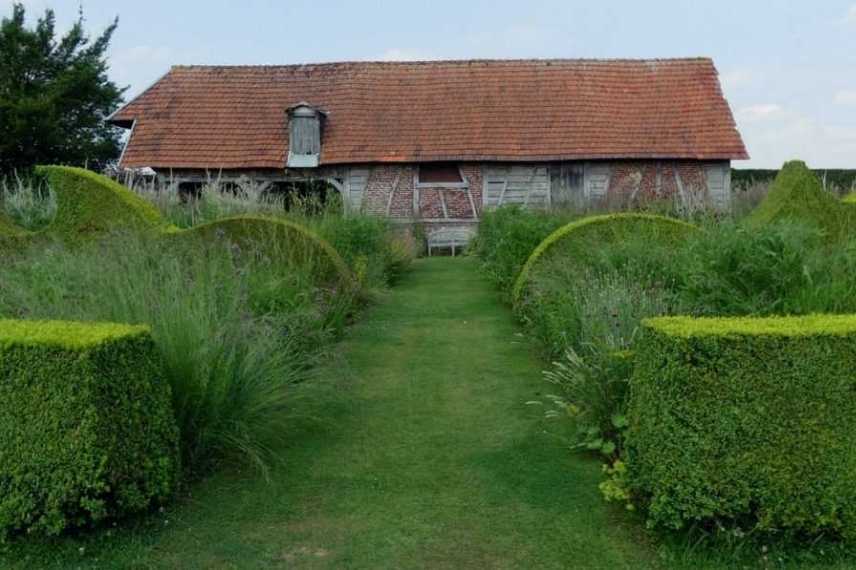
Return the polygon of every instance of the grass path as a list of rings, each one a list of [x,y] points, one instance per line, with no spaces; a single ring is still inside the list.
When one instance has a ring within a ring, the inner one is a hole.
[[[133,527],[80,540],[63,540],[50,547],[18,546],[0,560],[2,567],[169,568],[651,568],[653,556],[637,528],[623,523],[621,514],[605,507],[598,494],[599,464],[571,455],[558,440],[543,435],[539,412],[523,402],[538,397],[545,386],[539,375],[541,366],[517,331],[511,316],[471,259],[434,258],[417,262],[415,270],[357,325],[340,348],[340,356],[323,369],[321,383],[334,389],[306,395],[322,421],[297,421],[290,445],[284,451],[286,465],[273,473],[271,484],[241,474],[219,475],[195,487],[191,498],[162,515],[154,515]]]

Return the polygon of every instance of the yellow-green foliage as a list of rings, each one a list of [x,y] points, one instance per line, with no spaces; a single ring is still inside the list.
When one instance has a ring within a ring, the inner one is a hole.
[[[558,255],[566,256],[573,263],[582,261],[593,252],[599,244],[612,243],[624,240],[647,240],[659,243],[676,242],[683,239],[691,232],[696,230],[695,226],[680,220],[655,215],[632,213],[613,214],[593,216],[572,222],[554,231],[536,247],[527,260],[516,279],[513,291],[513,299],[516,303],[521,299],[534,267],[539,263],[551,256]]]
[[[825,191],[816,175],[801,161],[790,161],[785,164],[774,181],[767,195],[758,207],[748,216],[746,223],[753,227],[784,220],[806,221],[815,224],[826,232],[831,239],[836,239],[850,232],[850,228],[854,222],[853,209],[839,201],[830,193]]]
[[[842,197],[842,202],[846,204],[852,204],[856,205],[856,192],[851,192],[843,198]]]
[[[106,324],[0,320],[0,535],[11,532],[56,534],[67,528],[84,526],[146,509],[152,504],[164,501],[174,492],[179,473],[178,434],[172,410],[170,390],[147,327]]]
[[[631,383],[625,458],[629,471],[628,483],[637,503],[646,509],[649,520],[655,526],[681,528],[699,522],[741,526],[745,530],[818,534],[831,533],[856,539],[856,398],[856,316],[815,315],[800,317],[743,318],[712,318],[664,317],[644,321],[642,337],[635,349],[636,365]]]
[[[114,230],[153,231],[164,231],[171,229],[171,225],[164,221],[155,207],[116,182],[102,175],[80,168],[50,165],[37,167],[35,172],[46,177],[56,196],[57,212],[55,219],[45,232],[65,240],[74,240]]]
[[[215,221],[184,230],[171,230],[164,235],[174,243],[191,244],[195,247],[215,246],[219,243],[225,242],[238,248],[245,248],[254,252],[264,252],[272,261],[308,267],[321,277],[336,277],[345,283],[353,283],[352,274],[347,264],[335,249],[325,240],[304,226],[288,220],[267,218],[256,216],[239,216]]]

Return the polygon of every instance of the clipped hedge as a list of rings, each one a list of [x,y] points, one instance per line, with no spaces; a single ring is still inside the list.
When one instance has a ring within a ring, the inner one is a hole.
[[[82,168],[49,165],[36,167],[36,173],[46,178],[57,198],[57,212],[54,222],[44,231],[65,240],[73,240],[117,229],[141,231],[166,231],[172,226],[164,221],[155,207],[118,183],[106,177]]]
[[[237,216],[200,225],[189,229],[168,231],[164,234],[171,242],[179,244],[189,244],[195,247],[211,247],[225,241],[234,246],[256,252],[262,251],[274,261],[286,264],[294,264],[310,268],[320,277],[338,279],[341,283],[354,284],[353,275],[348,265],[332,245],[312,231],[302,225],[288,220],[268,218],[257,216]]]
[[[57,534],[68,528],[79,527],[147,509],[151,505],[165,500],[174,492],[179,471],[178,434],[171,406],[170,388],[164,378],[147,327],[110,324],[0,320],[0,535],[12,532]]]
[[[597,245],[625,240],[648,240],[659,244],[677,242],[687,237],[690,233],[698,229],[691,224],[675,219],[656,215],[633,213],[617,213],[613,214],[592,216],[568,224],[556,230],[542,241],[532,252],[516,278],[513,290],[513,299],[515,303],[519,302],[522,298],[535,266],[549,256],[558,255],[566,256],[575,263],[583,262],[595,250]]]
[[[711,318],[667,317],[644,320],[642,338],[634,349],[636,364],[631,384],[626,441],[626,459],[631,493],[646,511],[651,525],[677,529],[697,522],[736,525],[748,530],[807,534],[831,533],[856,539],[856,335],[856,316],[812,316],[796,317],[746,318]]]
[[[0,203],[0,255],[7,251],[14,251],[23,247],[28,243],[32,233],[16,225],[12,219],[2,211],[2,203]]]
[[[854,222],[853,209],[844,204],[832,194],[824,190],[819,179],[802,161],[790,161],[785,164],[775,179],[767,195],[758,207],[747,217],[746,222],[749,226],[761,226],[784,220],[807,221],[816,225],[827,233],[830,238],[836,239],[851,232]]]
[[[345,283],[354,283],[353,273],[337,251],[325,240],[307,228],[292,221],[254,216],[239,216],[216,221],[185,230],[181,230],[164,220],[156,208],[123,186],[105,176],[80,168],[50,165],[37,167],[36,172],[46,178],[57,198],[57,213],[54,222],[42,232],[13,235],[15,226],[0,219],[0,246],[10,251],[20,247],[28,237],[42,237],[53,238],[73,243],[103,235],[116,230],[148,233],[154,238],[165,238],[170,245],[178,244],[211,245],[228,241],[239,248],[253,245],[254,253],[262,252],[278,263],[310,264],[323,277],[334,277]]]

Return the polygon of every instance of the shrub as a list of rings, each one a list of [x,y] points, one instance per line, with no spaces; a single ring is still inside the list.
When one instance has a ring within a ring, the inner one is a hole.
[[[117,229],[131,231],[164,231],[172,227],[161,218],[156,208],[116,182],[90,171],[80,168],[61,166],[38,166],[35,173],[47,178],[49,184],[56,197],[57,209],[55,219],[46,231],[61,239],[73,241]]]
[[[542,241],[531,253],[516,278],[513,290],[513,298],[515,303],[521,300],[533,271],[538,264],[554,256],[561,256],[567,263],[581,265],[595,255],[599,246],[630,240],[658,245],[678,244],[694,231],[696,227],[680,220],[647,214],[620,213],[616,214],[592,216],[570,223],[556,230]]]
[[[170,404],[170,391],[147,327],[105,324],[11,321],[0,322],[0,532],[18,531],[56,534],[69,527],[79,527],[142,510],[167,498],[175,489],[178,470],[177,431]]]
[[[194,249],[219,247],[226,243],[247,254],[264,256],[274,262],[293,268],[299,267],[323,281],[338,280],[343,284],[353,284],[353,276],[348,266],[336,250],[328,242],[306,227],[289,220],[249,216],[239,216],[199,225],[189,229],[166,232],[167,239]]]
[[[785,164],[777,176],[764,200],[745,220],[748,225],[755,227],[779,221],[796,221],[814,224],[828,234],[832,240],[847,234],[852,223],[848,210],[830,193],[825,191],[815,174],[801,161],[792,161]]]
[[[195,473],[207,471],[220,460],[238,460],[255,465],[264,472],[276,456],[273,449],[288,437],[287,423],[292,404],[292,385],[306,378],[306,369],[311,359],[330,339],[329,321],[342,310],[339,303],[350,298],[317,290],[311,277],[248,254],[240,265],[227,249],[195,250],[193,255],[153,246],[146,238],[129,236],[69,249],[60,245],[42,248],[4,267],[0,275],[0,314],[15,318],[121,322],[148,325],[162,361],[164,375],[172,389],[173,407],[180,430],[182,457],[186,469]]]
[[[631,383],[625,453],[630,488],[652,525],[678,529],[696,523],[738,527],[744,530],[813,534],[829,532],[856,539],[856,449],[852,427],[856,424],[856,375],[856,316],[816,316],[759,318],[712,318],[664,317],[646,321],[642,338],[635,350],[635,369]]]
[[[856,242],[830,244],[815,227],[792,221],[781,221],[758,227],[747,227],[730,223],[720,224],[694,236],[676,254],[675,261],[682,269],[680,300],[684,310],[697,315],[742,315],[807,314],[815,312],[856,312]]]
[[[821,234],[811,227],[791,222],[780,222],[775,224],[750,229],[728,222],[691,238],[682,254],[685,274],[681,294],[686,306],[694,313],[712,315],[755,315],[799,312],[793,300],[800,289],[812,281],[808,268],[815,251],[823,244]]]
[[[633,262],[617,267],[599,265],[581,268],[564,263],[558,258],[546,262],[533,281],[527,296],[515,309],[528,331],[541,343],[550,359],[558,357],[568,348],[578,351],[590,344],[606,347],[610,350],[628,349],[642,318],[674,313],[678,302],[677,296],[667,285],[666,271],[655,272]]]
[[[529,210],[515,205],[501,207],[491,211],[484,212],[479,227],[478,233],[472,245],[472,249],[482,260],[484,269],[489,277],[505,292],[510,292],[516,276],[535,247],[553,231],[567,221],[567,216]]]
[[[846,204],[856,204],[856,192],[851,192],[842,198],[842,202]]]

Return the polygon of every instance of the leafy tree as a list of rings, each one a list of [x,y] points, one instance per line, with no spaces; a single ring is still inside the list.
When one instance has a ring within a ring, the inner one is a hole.
[[[0,25],[0,173],[19,169],[26,170],[38,163],[58,163],[99,168],[118,156],[120,131],[105,122],[105,117],[121,103],[124,90],[107,78],[108,65],[105,54],[118,22],[118,18],[93,41],[85,32],[82,10],[73,26],[62,38],[56,38],[54,12],[48,8],[32,29],[26,28],[24,5],[15,2],[10,17],[4,17]]]

